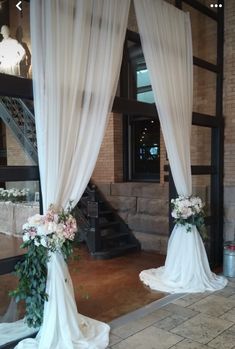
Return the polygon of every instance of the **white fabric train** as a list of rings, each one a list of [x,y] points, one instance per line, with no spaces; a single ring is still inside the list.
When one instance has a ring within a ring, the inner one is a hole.
[[[140,273],[140,277],[141,281],[152,289],[172,293],[182,293],[187,292],[191,293],[209,291],[213,291],[221,289],[225,287],[227,283],[227,279],[222,276],[218,276],[211,272],[203,242],[197,229],[194,225],[191,232],[187,232],[185,227],[179,225],[174,228],[168,244],[167,258],[166,259],[165,266],[153,269],[145,270]]]
[[[107,348],[109,341],[109,335],[110,327],[106,324],[82,315],[77,312],[72,283],[68,270],[67,265],[60,253],[52,253],[48,265],[48,272],[47,287],[46,291],[49,296],[48,302],[45,302],[44,311],[44,320],[50,318],[50,321],[44,321],[36,338],[28,338],[20,342],[15,349],[87,349],[103,349]],[[16,322],[7,324],[7,323],[0,324],[0,334],[2,344],[6,343],[15,339],[32,334],[35,330],[28,327],[24,322],[24,319]]]

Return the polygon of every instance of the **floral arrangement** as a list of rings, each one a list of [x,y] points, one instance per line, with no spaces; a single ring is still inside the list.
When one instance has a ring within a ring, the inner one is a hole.
[[[185,225],[187,226],[187,232],[190,232],[192,229],[192,225],[195,225],[200,233],[205,240],[206,236],[204,218],[205,214],[203,209],[204,205],[199,197],[190,196],[190,197],[179,196],[178,198],[171,200],[172,213],[171,214],[176,224]]]
[[[19,262],[16,266],[16,274],[19,279],[18,287],[9,294],[14,297],[16,302],[25,301],[26,309],[25,318],[28,326],[38,328],[42,324],[43,314],[44,302],[48,300],[48,295],[46,292],[47,268],[47,263],[50,257],[50,253],[57,252],[62,253],[65,260],[72,254],[72,241],[74,240],[77,229],[76,221],[71,212],[71,207],[67,210],[59,209],[52,205],[44,216],[37,214],[29,218],[27,223],[23,225],[23,241],[22,248],[27,248],[27,252],[23,261]]]
[[[21,202],[25,201],[29,191],[29,189],[25,189],[25,188],[21,190],[20,189],[12,188],[7,190],[7,189],[0,188],[0,201],[2,201],[9,202],[7,201],[14,202]]]

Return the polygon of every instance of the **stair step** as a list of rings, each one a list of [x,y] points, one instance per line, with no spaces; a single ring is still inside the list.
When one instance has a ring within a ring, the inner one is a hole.
[[[126,233],[122,232],[120,233],[113,234],[103,235],[102,237],[103,239],[112,240],[120,238],[125,236],[128,237],[129,237],[129,234],[125,232]]]
[[[111,221],[113,222],[107,222],[99,224],[99,228],[102,229],[104,229],[110,227],[119,225],[120,223],[116,221]]]
[[[114,212],[111,210],[100,210],[99,213],[100,216],[109,215],[107,214],[111,214]]]

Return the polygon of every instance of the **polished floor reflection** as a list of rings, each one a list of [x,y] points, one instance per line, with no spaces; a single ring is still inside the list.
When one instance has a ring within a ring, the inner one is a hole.
[[[154,252],[136,252],[120,257],[108,260],[95,260],[90,257],[85,246],[81,246],[80,251],[80,258],[79,262],[75,261],[69,263],[70,271],[73,280],[78,308],[78,312],[105,322],[110,321],[122,315],[130,312],[165,296],[165,293],[155,292],[152,291],[141,283],[138,276],[140,271],[144,269],[159,266],[164,264],[165,257]]]
[[[79,253],[79,259],[70,260],[69,267],[74,286],[76,299],[79,312],[90,317],[107,322],[141,307],[165,296],[163,293],[151,291],[140,282],[138,276],[140,271],[147,268],[156,267],[164,264],[165,257],[154,252],[136,252],[120,257],[108,260],[94,260],[89,254],[85,245],[82,244],[79,249],[75,249],[75,254]],[[22,254],[23,252],[19,247],[22,242],[21,239],[0,234],[0,259]],[[8,293],[16,284],[16,280],[11,274],[0,276],[0,316],[4,312],[9,301]]]

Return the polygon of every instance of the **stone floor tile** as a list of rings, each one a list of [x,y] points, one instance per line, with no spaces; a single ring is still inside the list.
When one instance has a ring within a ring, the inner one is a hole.
[[[206,296],[211,295],[211,292],[205,292],[203,293],[199,293],[189,294],[183,297],[172,302],[172,303],[180,306],[187,307],[192,304],[197,302],[202,299],[208,297]]]
[[[188,307],[190,309],[213,316],[218,317],[220,316],[234,307],[234,300],[230,299],[232,298],[227,298],[220,296],[214,295],[212,295],[199,301],[195,303]]]
[[[124,339],[134,334],[135,333],[140,331],[158,321],[170,315],[170,313],[164,309],[159,309],[148,315],[138,319],[139,320],[132,321],[125,324],[119,327],[112,329],[111,328],[111,333],[115,335]]]
[[[235,344],[235,325],[225,331],[210,342],[209,341],[208,346],[217,349],[230,349],[234,348]]]
[[[198,312],[196,311],[191,310],[193,309],[186,308],[182,306],[180,306],[176,304],[170,303],[164,307],[164,309],[173,314],[176,314],[182,316],[186,319],[188,319],[198,314]]]
[[[152,326],[151,326],[129,337],[116,345],[112,346],[112,349],[166,349],[170,348],[175,344],[182,340],[183,338],[179,336],[157,328]]]
[[[230,300],[234,302],[235,302],[235,294],[234,294],[230,296],[229,299]]]
[[[227,321],[222,319],[214,318],[205,314],[199,314],[194,317],[186,321],[180,325],[171,330],[171,332],[181,336],[203,344],[206,344],[212,340],[217,336],[227,329],[232,326],[232,322]]]
[[[227,286],[221,290],[215,292],[214,294],[218,296],[218,295],[220,296],[227,297],[225,298],[235,295],[235,285],[234,287],[230,286]]]
[[[172,347],[170,348],[173,349],[206,349],[210,348],[206,345],[193,341],[189,339],[186,339],[178,343]]]
[[[169,317],[167,317],[161,320],[156,322],[154,325],[155,327],[168,331],[179,325],[185,321],[187,320],[187,318],[183,316],[175,314],[174,314]]]
[[[229,282],[228,281],[228,286],[235,287],[235,278],[231,278],[227,277],[227,278]]]
[[[122,339],[122,338],[119,337],[111,333],[109,337],[109,346],[111,346],[123,340]]]
[[[230,321],[234,323],[235,323],[235,308],[232,309],[225,313],[221,316],[219,317],[222,319]]]

